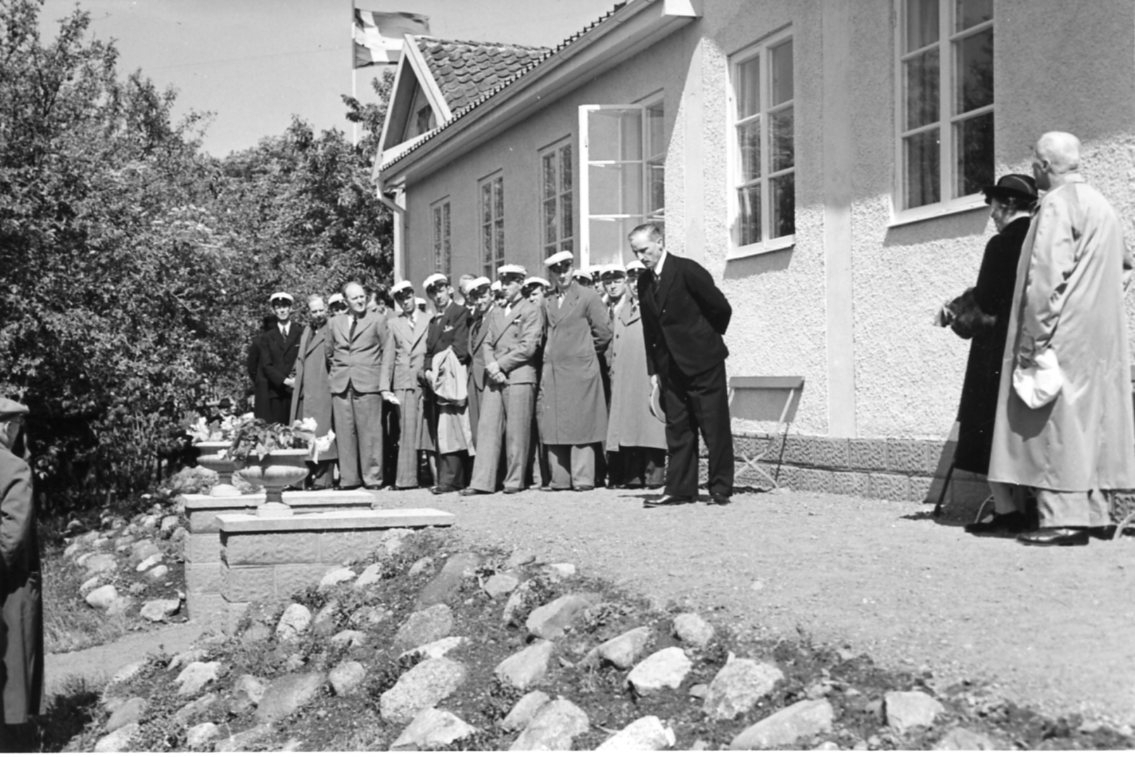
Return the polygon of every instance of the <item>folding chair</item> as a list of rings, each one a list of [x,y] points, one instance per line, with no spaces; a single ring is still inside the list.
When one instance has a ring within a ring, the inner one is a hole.
[[[744,462],[736,476],[750,469],[776,489],[777,484],[789,427],[796,413],[805,379],[800,376],[733,376],[729,382],[730,417],[753,423],[771,425],[771,434],[767,444],[752,455],[741,453]],[[775,471],[771,476],[757,464],[763,462],[770,465],[775,454]]]

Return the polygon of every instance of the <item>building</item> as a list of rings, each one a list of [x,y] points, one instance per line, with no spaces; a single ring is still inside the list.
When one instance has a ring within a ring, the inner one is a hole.
[[[381,191],[396,204],[396,274],[419,281],[435,269],[490,274],[505,260],[539,270],[547,252],[570,248],[585,265],[629,258],[625,233],[644,218],[665,220],[668,249],[703,262],[736,308],[728,336],[730,375],[803,375],[806,382],[786,454],[788,486],[902,499],[933,497],[951,461],[948,444],[969,345],[931,323],[938,306],[973,283],[984,244],[993,231],[979,188],[1006,171],[1028,171],[1032,144],[1041,132],[1057,128],[1078,134],[1085,144],[1084,174],[1130,219],[1135,207],[1135,2],[1128,0],[730,0],[629,0],[551,51],[409,37],[374,172]],[[959,499],[985,495],[980,483],[961,477],[951,489]]]

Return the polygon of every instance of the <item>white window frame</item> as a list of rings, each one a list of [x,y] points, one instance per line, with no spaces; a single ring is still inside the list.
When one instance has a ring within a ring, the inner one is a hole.
[[[578,182],[578,169],[575,163],[577,152],[572,136],[569,135],[538,150],[537,169],[537,185],[540,189],[538,221],[538,236],[541,241],[542,259],[560,250],[566,250],[575,253],[575,242],[577,237],[575,230],[577,219],[574,203],[575,188]],[[545,236],[546,229],[544,216],[545,204],[550,199],[544,195],[545,182],[544,169],[544,160],[549,154],[553,154],[553,164],[556,175],[556,202],[555,221],[557,228],[557,238],[549,241]],[[566,149],[571,151],[570,160],[572,175],[572,184],[564,191],[562,180],[562,152]],[[564,222],[565,206],[571,209],[572,221],[569,228]]]
[[[665,208],[655,209],[650,207],[650,185],[649,168],[650,158],[661,153],[665,167],[666,148],[664,144],[660,153],[652,151],[649,131],[648,110],[661,107],[665,124],[665,101],[662,93],[656,92],[635,103],[623,104],[586,104],[579,106],[579,156],[576,177],[580,200],[577,214],[579,247],[578,266],[584,268],[591,266],[590,237],[591,199],[589,167],[606,164],[616,161],[591,161],[590,156],[588,115],[597,111],[638,111],[641,124],[641,158],[637,161],[622,162],[640,162],[642,173],[642,214],[606,214],[600,217],[614,221],[636,220],[640,223],[650,221],[665,222]]]
[[[450,274],[452,267],[452,213],[450,197],[446,196],[431,204],[431,229],[434,257],[433,262],[435,271]]]
[[[478,180],[477,187],[477,212],[478,246],[483,275],[491,279],[495,278],[498,268],[505,262],[504,205],[504,175],[502,170],[498,170]],[[489,224],[492,228],[490,235],[492,250],[485,247],[485,222],[483,202],[485,186],[489,186],[491,193],[498,191],[493,187],[499,184],[500,201],[499,205],[490,197],[491,207]],[[500,215],[495,214],[499,207]]]
[[[730,244],[727,259],[741,258],[788,249],[795,245],[795,234],[770,237],[772,193],[769,188],[771,179],[788,174],[798,177],[796,162],[797,131],[796,88],[797,52],[792,28],[785,28],[731,55],[729,62],[730,75],[727,89],[728,125],[728,227],[730,231]],[[762,237],[760,241],[743,245],[739,241],[739,228],[740,204],[737,194],[741,184],[741,155],[738,137],[737,98],[736,86],[739,80],[738,70],[741,65],[759,57],[760,99],[757,118],[761,121],[760,141],[761,163],[761,225]],[[770,112],[793,109],[793,164],[791,168],[772,171],[770,166],[771,146],[770,141],[771,130],[768,126]],[[789,101],[770,106],[772,71],[770,51],[789,41],[793,41],[793,96]],[[799,188],[794,180],[794,193]]]
[[[891,195],[891,226],[899,226],[931,218],[986,208],[982,192],[953,197],[957,176],[953,132],[956,123],[989,113],[995,113],[996,102],[961,114],[955,114],[954,98],[956,79],[956,42],[991,28],[994,34],[994,51],[996,51],[996,0],[993,4],[993,18],[959,32],[954,29],[956,0],[938,0],[939,22],[939,39],[931,44],[906,53],[906,0],[894,0],[895,18],[895,128],[893,191]],[[905,136],[935,127],[939,129],[939,188],[941,201],[912,208],[905,208]],[[935,46],[939,49],[939,118],[936,122],[911,129],[906,128],[906,98],[904,74],[904,62],[925,52]]]

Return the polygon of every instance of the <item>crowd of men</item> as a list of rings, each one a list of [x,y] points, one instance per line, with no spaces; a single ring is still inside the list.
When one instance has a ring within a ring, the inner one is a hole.
[[[495,281],[466,274],[454,286],[447,272],[432,273],[420,285],[424,300],[410,280],[373,293],[352,280],[336,294],[308,296],[306,326],[294,322],[295,297],[280,291],[268,298],[273,312],[250,345],[248,367],[257,418],[282,423],[314,417],[320,434],[334,430],[336,446],[309,464],[308,488],[410,489],[428,485],[434,494],[514,494],[534,486],[546,491],[589,491],[596,487],[665,489],[648,507],[676,505],[697,501],[698,431],[705,437],[709,454],[709,502],[727,504],[733,487],[733,458],[724,367],[727,352],[722,338],[732,310],[706,270],[695,262],[667,254],[660,225],[643,224],[628,239],[635,261],[580,270],[571,251],[556,252],[545,260],[548,278],[532,275],[521,265],[500,265]]]

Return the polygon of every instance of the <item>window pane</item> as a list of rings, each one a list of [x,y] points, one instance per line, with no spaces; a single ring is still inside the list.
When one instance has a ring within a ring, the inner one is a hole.
[[[503,178],[498,178],[493,183],[494,219],[498,219],[503,218]]]
[[[554,197],[558,189],[555,168],[555,156],[554,152],[550,152],[543,155],[541,159],[542,181],[542,197],[546,198],[550,197]]]
[[[642,219],[616,219],[592,218],[589,222],[590,239],[589,244],[589,265],[602,265],[625,260],[623,256],[630,257],[627,236],[633,228],[640,223]]]
[[[556,215],[557,205],[556,199],[545,200],[543,204],[544,234],[544,243],[553,243],[559,239],[558,228]]]
[[[955,138],[954,150],[957,157],[957,173],[956,196],[963,196],[980,192],[982,187],[992,185],[994,181],[994,113],[987,113],[955,124],[954,130]]]
[[[495,243],[496,247],[495,251],[496,257],[497,264],[503,263],[504,259],[504,224],[503,220],[497,220],[495,223]]]
[[[904,139],[904,175],[906,183],[905,192],[905,207],[912,208],[940,201],[939,180],[940,156],[937,128]]]
[[[663,111],[661,105],[647,107],[647,136],[648,142],[646,147],[645,154],[648,158],[664,154],[664,132]]]
[[[906,128],[910,129],[929,124],[939,120],[939,55],[936,49],[919,55],[904,63],[907,117]]]
[[[590,212],[595,215],[641,215],[643,196],[643,171],[641,163],[628,163],[608,166],[593,166],[590,171],[591,187],[591,199]]]
[[[906,0],[906,44],[905,53],[921,48],[939,40],[939,15],[938,0]]]
[[[489,223],[492,219],[492,190],[491,183],[486,182],[481,188],[481,205],[482,223]]]
[[[482,259],[486,265],[486,270],[492,271],[491,265],[493,260],[493,240],[492,225],[489,224],[482,227]]]
[[[737,118],[741,119],[756,114],[760,110],[759,83],[759,57],[755,57],[742,63],[737,66],[737,76],[735,96],[737,103]]]
[[[661,215],[665,206],[664,199],[664,166],[661,164],[648,164],[648,205],[647,210],[649,215],[654,216]]]
[[[737,237],[738,245],[747,245],[761,241],[760,227],[761,223],[760,212],[760,201],[761,197],[759,184],[739,190],[738,195],[738,208],[739,206]]]
[[[956,0],[955,13],[955,31],[961,31],[991,19],[993,15],[992,0]]]
[[[561,182],[560,186],[563,191],[570,191],[572,187],[572,180],[573,176],[572,167],[572,148],[570,144],[560,149],[560,178]]]
[[[992,28],[965,38],[956,44],[956,113],[961,114],[993,103],[993,30]]]
[[[794,194],[794,172],[770,179],[771,219],[771,228],[770,233],[773,238],[794,234],[794,211],[795,207]]]
[[[561,198],[562,217],[562,232],[564,236],[572,236],[574,232],[574,223],[573,200],[572,196],[569,192]]]
[[[589,133],[589,160],[597,161],[620,160],[640,160],[642,156],[642,120],[641,111],[637,108],[633,110],[591,110],[588,115]]]
[[[774,48],[770,52],[772,75],[771,93],[773,106],[783,103],[793,98],[794,87],[792,54],[793,50],[792,40],[790,40]]]
[[[771,142],[770,147],[772,153],[771,158],[771,171],[777,171],[790,168],[794,165],[794,141],[793,137],[794,119],[793,108],[789,107],[770,115]]]
[[[759,178],[761,174],[760,157],[760,123],[759,119],[738,127],[738,144],[740,155],[740,182],[746,182]]]

